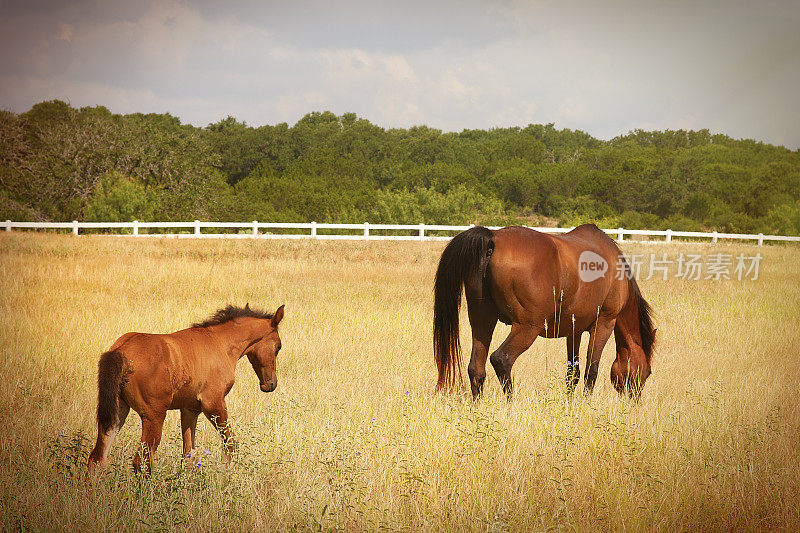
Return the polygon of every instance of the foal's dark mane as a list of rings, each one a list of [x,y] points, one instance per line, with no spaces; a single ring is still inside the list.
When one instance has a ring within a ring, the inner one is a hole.
[[[223,324],[237,318],[246,317],[250,317],[264,319],[272,319],[274,314],[250,308],[248,304],[244,308],[235,306],[229,304],[225,307],[218,310],[214,315],[202,322],[195,323],[191,327],[203,328]]]

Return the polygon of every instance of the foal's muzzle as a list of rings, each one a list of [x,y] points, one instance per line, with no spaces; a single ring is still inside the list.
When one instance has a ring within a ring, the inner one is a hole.
[[[260,385],[260,389],[264,392],[268,393],[271,392],[275,390],[277,386],[277,382],[275,381],[269,381],[271,382],[263,383]]]

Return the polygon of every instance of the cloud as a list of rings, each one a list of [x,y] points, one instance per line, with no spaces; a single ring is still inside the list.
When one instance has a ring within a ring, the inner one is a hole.
[[[77,105],[104,105],[116,112],[169,112],[200,126],[231,114],[254,125],[295,121],[311,110],[353,111],[386,128],[420,124],[450,130],[553,122],[607,139],[632,129],[707,128],[737,137],[751,137],[794,147],[800,146],[800,102],[794,94],[800,81],[800,46],[796,37],[800,8],[778,2],[760,4],[701,2],[491,2],[397,3],[350,2],[234,3],[166,1],[105,2],[88,0],[60,4],[22,3],[10,5],[0,23],[0,105],[21,113],[38,101],[60,97]]]
[[[464,104],[478,99],[480,95],[480,91],[477,87],[465,85],[452,70],[446,72],[437,86],[443,97],[448,98]]]
[[[59,27],[57,39],[59,39],[67,42],[71,42],[73,33],[75,29],[73,25],[61,23]]]
[[[405,57],[401,55],[392,55],[383,59],[383,63],[388,73],[394,80],[402,82],[418,83],[419,80],[413,69],[409,64]]]

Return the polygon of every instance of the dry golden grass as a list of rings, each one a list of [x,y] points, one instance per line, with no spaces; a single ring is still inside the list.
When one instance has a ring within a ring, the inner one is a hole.
[[[403,530],[710,530],[800,530],[800,371],[797,363],[800,340],[800,248],[790,247],[624,244],[625,253],[763,253],[758,281],[640,281],[643,292],[656,311],[660,337],[650,378],[638,405],[618,398],[608,380],[614,342],[606,348],[595,394],[591,399],[564,396],[565,342],[539,339],[515,366],[516,400],[507,405],[490,367],[484,399],[474,405],[464,397],[435,397],[431,339],[433,273],[444,243],[395,243],[153,240],[33,234],[0,234],[0,428],[0,525],[1,529],[285,530],[290,529]],[[131,473],[130,459],[139,441],[140,421],[133,412],[111,452],[109,469],[93,487],[83,483],[83,467],[95,436],[96,362],[100,353],[126,331],[168,332],[185,327],[230,302],[273,308],[286,303],[278,391],[264,395],[246,359],[241,361],[228,402],[241,447],[234,464],[226,471],[219,466],[220,440],[205,419],[198,425],[199,452],[210,450],[198,473],[179,475],[178,412],[169,413],[153,479],[141,484]],[[494,344],[501,342],[509,328],[499,326]],[[462,321],[462,343],[469,338]]]

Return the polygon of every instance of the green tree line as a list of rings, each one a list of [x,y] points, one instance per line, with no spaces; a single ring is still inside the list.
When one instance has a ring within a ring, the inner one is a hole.
[[[114,114],[102,106],[77,108],[58,100],[39,103],[23,114],[0,110],[0,220],[98,221],[181,220],[402,223],[572,225],[590,221],[604,227],[800,234],[800,152],[751,140],[737,140],[707,131],[637,131],[603,142],[582,131],[555,128],[553,124],[447,133],[421,125],[407,129],[385,129],[351,113],[312,112],[292,126],[282,124],[253,127],[230,117],[202,128],[184,124],[171,114]]]

